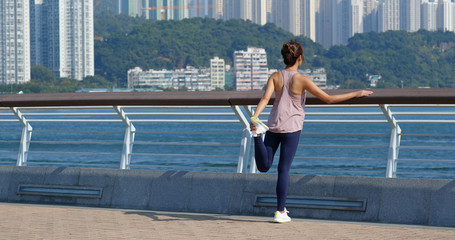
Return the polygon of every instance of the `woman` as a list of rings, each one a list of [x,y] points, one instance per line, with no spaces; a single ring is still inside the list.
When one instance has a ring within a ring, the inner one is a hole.
[[[279,145],[281,144],[279,164],[278,165],[278,177],[276,189],[277,199],[277,210],[274,216],[274,222],[288,222],[292,220],[287,214],[288,212],[285,207],[289,181],[289,172],[298,144],[300,135],[303,125],[305,114],[304,108],[306,95],[305,91],[309,92],[323,101],[330,104],[344,101],[352,98],[369,96],[373,92],[364,90],[336,95],[329,95],[323,91],[307,77],[297,72],[299,66],[304,62],[303,47],[295,41],[291,41],[283,44],[281,52],[286,68],[271,75],[268,81],[265,93],[258,104],[250,123],[250,128],[253,133],[254,139],[256,164],[259,171],[263,172],[267,172],[272,165],[274,156]],[[275,93],[275,99],[274,104],[268,119],[268,127],[259,120],[258,117],[267,105],[273,93]],[[266,131],[264,142],[260,135]]]

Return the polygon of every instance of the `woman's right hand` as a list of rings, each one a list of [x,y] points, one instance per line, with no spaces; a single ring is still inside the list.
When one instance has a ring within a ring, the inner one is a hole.
[[[251,121],[250,123],[250,131],[256,131],[257,129],[257,128]]]
[[[357,91],[356,97],[365,97],[370,95],[374,93],[372,91],[364,90],[359,90],[361,91]]]

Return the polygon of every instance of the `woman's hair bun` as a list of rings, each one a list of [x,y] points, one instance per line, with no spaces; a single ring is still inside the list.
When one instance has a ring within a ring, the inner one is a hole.
[[[283,57],[284,63],[288,66],[294,65],[300,55],[301,56],[303,60],[303,48],[299,43],[294,40],[291,40],[291,41],[284,43],[281,50],[281,53]]]

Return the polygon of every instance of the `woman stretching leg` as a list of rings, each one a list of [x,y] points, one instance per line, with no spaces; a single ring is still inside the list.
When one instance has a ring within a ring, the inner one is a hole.
[[[297,72],[299,66],[304,62],[303,47],[298,43],[294,41],[290,41],[283,44],[281,51],[286,68],[271,75],[267,83],[267,88],[258,105],[250,123],[251,130],[257,134],[254,137],[256,165],[259,171],[263,172],[267,172],[271,167],[275,153],[281,144],[278,168],[278,177],[276,189],[277,199],[277,210],[274,217],[274,222],[289,222],[291,220],[287,213],[285,206],[289,182],[289,171],[298,145],[300,134],[305,116],[305,100],[307,91],[327,103],[332,103],[341,102],[352,98],[369,96],[373,92],[364,90],[336,95],[328,95],[318,87],[307,77]],[[275,100],[268,119],[269,130],[266,134],[263,142],[260,129],[261,122],[257,119],[268,103],[273,93],[275,93]]]
[[[289,171],[296,151],[300,136],[300,131],[286,134],[269,132],[265,135],[265,142],[263,142],[261,137],[254,137],[255,147],[255,158],[257,167],[260,172],[267,172],[270,168],[273,162],[273,158],[278,147],[281,142],[280,156],[278,168],[278,179],[276,189],[278,203],[277,207],[278,211],[284,211],[289,182]]]

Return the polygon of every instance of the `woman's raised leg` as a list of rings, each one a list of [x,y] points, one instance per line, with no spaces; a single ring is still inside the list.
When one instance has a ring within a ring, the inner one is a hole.
[[[274,133],[268,131],[265,136],[264,142],[262,136],[254,137],[255,160],[257,168],[261,172],[267,172],[272,165],[274,156],[280,143],[280,134]]]

